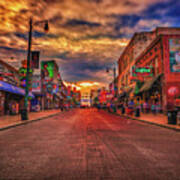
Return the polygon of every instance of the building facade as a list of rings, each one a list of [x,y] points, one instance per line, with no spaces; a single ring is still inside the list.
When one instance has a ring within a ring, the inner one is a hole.
[[[2,60],[0,60],[0,115],[13,115],[18,114],[23,107],[24,105],[24,101],[25,91],[24,89],[20,87],[20,76],[18,70],[6,63]],[[34,97],[32,93],[30,91],[29,95],[30,97]]]
[[[180,28],[157,28],[148,34],[149,38],[149,42],[145,45],[141,46],[140,50],[136,50],[136,48],[140,47],[138,40],[133,48],[134,40],[136,36],[141,36],[141,32],[137,35],[135,34],[123,53],[119,59],[118,89],[120,94],[129,89],[133,89],[131,96],[140,96],[144,100],[153,100],[154,97],[160,102],[164,110],[168,109],[168,106],[173,104],[175,98],[180,96],[180,53]],[[128,56],[132,56],[131,63],[126,57],[130,57]],[[141,87],[137,88],[137,84],[141,84]],[[131,52],[129,49],[132,49],[129,47],[133,47]],[[133,74],[135,70],[136,76],[134,74]],[[148,71],[151,73],[144,73]]]
[[[59,68],[56,62],[57,61],[51,60],[49,61],[41,61],[41,75],[42,87],[43,103],[42,101],[43,107],[41,108],[46,109],[58,108],[59,107],[59,103],[60,97],[58,91],[59,93],[59,81],[58,79],[60,78],[59,73]]]

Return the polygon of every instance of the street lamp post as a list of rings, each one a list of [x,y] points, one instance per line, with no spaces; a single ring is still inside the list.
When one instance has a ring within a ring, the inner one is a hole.
[[[114,88],[115,98],[117,96],[117,92],[116,87],[117,89],[116,84],[116,66],[114,66],[112,70],[113,70],[113,82]],[[107,68],[106,72],[108,73],[110,71],[108,70],[112,68]]]
[[[22,113],[24,114],[21,116],[22,120],[28,120],[28,102],[29,86],[29,76],[30,66],[31,52],[32,36],[33,21],[31,17],[29,21],[29,26],[28,41],[28,47],[27,60],[27,64],[26,79],[25,93],[24,104],[24,109]],[[44,26],[45,31],[48,31],[49,27],[48,26],[48,22],[47,20],[45,21],[37,21],[33,24],[36,25],[41,23],[45,23],[45,28]]]
[[[116,67],[113,68],[114,76],[114,88],[115,98],[117,95],[117,91],[116,87],[117,89],[116,84]]]

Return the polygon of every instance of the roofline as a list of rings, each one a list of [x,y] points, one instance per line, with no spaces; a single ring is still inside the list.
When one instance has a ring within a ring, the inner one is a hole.
[[[136,36],[143,33],[150,34],[150,33],[154,33],[154,31],[146,32],[148,31],[141,31],[143,32],[138,32],[134,33],[134,34],[126,47],[123,52],[120,56],[118,60],[118,64],[120,60],[121,59],[128,49],[130,45],[133,41]]]
[[[142,55],[143,57],[149,49],[153,48],[154,45],[160,40],[162,40],[162,37],[167,36],[171,36],[168,34],[162,34],[160,35],[159,35],[151,42],[147,48],[145,48],[143,52],[135,59],[135,64],[141,57],[142,59]],[[172,34],[172,36],[177,35],[175,36],[180,36],[180,34]],[[180,29],[179,27],[178,29]]]
[[[155,30],[160,29],[178,29],[176,30],[180,29],[180,27],[163,27],[159,26],[161,27],[156,27]]]
[[[11,69],[15,72],[19,74],[18,70],[14,68],[14,67],[0,59],[0,63],[1,63]]]
[[[148,31],[137,32],[135,33],[134,34],[131,39],[127,46],[126,47],[123,52],[120,56],[118,60],[118,64],[120,61],[120,60],[126,52],[128,48],[134,39],[136,35],[143,33],[156,33],[157,36],[157,31],[160,29],[170,29],[179,30],[180,28],[180,27],[157,27],[153,30],[148,32]],[[157,37],[161,35],[158,35],[155,39],[152,43],[156,40],[156,38],[159,38]],[[147,49],[151,44],[146,48]],[[167,34],[162,34],[165,35]],[[168,33],[167,35],[169,35]]]
[[[160,39],[161,41],[162,36],[165,36],[163,35],[158,35],[149,45],[148,47],[144,49],[140,55],[134,60],[135,64],[134,62],[135,65],[137,61],[143,57],[147,52],[147,51],[153,47],[155,43],[156,44]]]

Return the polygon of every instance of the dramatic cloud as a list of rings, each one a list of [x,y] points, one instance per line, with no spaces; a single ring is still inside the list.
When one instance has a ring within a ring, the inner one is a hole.
[[[48,33],[43,32],[43,24],[37,24],[33,26],[33,32],[32,49],[41,51],[41,60],[55,59],[60,67],[60,69],[63,79],[70,81],[96,81],[104,83],[112,81],[112,76],[105,73],[106,67],[112,67],[113,63],[117,61],[121,53],[131,37],[137,31],[147,31],[151,30],[157,26],[179,26],[179,15],[180,4],[178,0],[120,0],[37,0],[0,0],[0,58],[14,65],[19,65],[21,60],[26,59],[27,53],[28,26],[30,17],[32,17],[34,22],[48,20],[50,29]]]

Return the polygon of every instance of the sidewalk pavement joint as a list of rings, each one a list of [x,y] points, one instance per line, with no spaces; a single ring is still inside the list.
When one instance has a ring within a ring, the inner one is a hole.
[[[26,120],[18,122],[14,124],[10,125],[0,128],[0,131],[6,130],[12,128],[19,126],[24,125],[38,121],[52,117],[59,114],[60,112],[53,114],[47,116],[34,119],[30,120]]]

